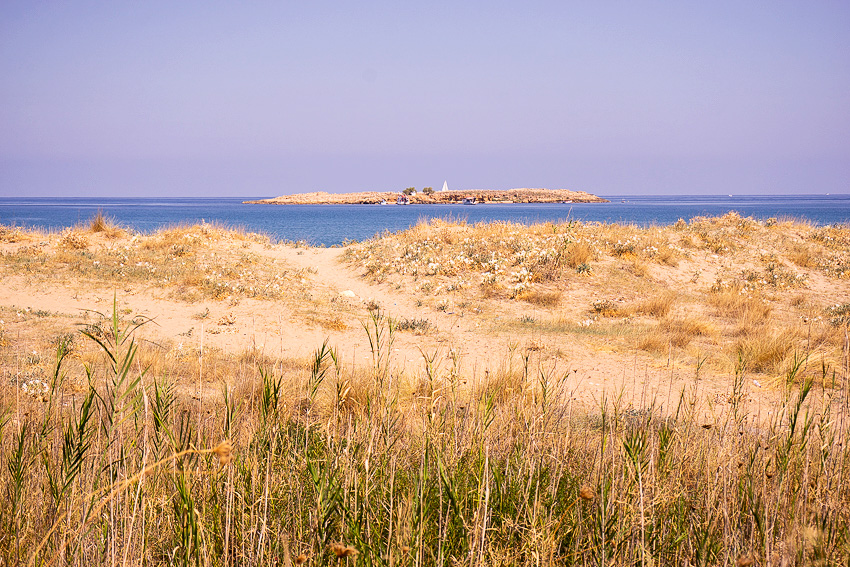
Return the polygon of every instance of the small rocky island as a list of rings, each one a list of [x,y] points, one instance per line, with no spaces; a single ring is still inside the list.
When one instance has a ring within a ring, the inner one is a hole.
[[[401,204],[462,204],[535,203],[599,203],[608,202],[607,200],[583,191],[574,191],[562,189],[519,188],[507,190],[483,190],[414,192],[401,198]],[[268,199],[245,201],[246,204],[398,204],[403,193],[395,192],[372,192],[342,193],[313,192],[290,195],[286,195]]]

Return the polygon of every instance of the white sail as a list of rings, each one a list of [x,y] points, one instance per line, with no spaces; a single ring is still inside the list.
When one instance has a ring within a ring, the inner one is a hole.
[[[448,190],[448,188],[447,181],[444,181],[444,183],[442,187],[441,192],[447,192]]]

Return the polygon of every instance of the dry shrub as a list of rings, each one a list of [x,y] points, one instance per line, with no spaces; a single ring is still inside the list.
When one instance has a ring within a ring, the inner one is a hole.
[[[666,317],[669,313],[676,299],[676,294],[668,291],[655,296],[640,303],[635,307],[635,311],[658,318]]]
[[[19,228],[0,225],[0,242],[13,243],[31,240],[30,233],[21,231]]]
[[[59,242],[59,248],[67,250],[80,250],[88,248],[88,240],[80,233],[76,231],[67,231]]]
[[[678,261],[677,252],[673,249],[666,245],[662,244],[657,247],[657,251],[653,257],[654,260],[667,266],[676,267],[678,266]]]
[[[699,245],[690,234],[683,234],[679,239],[679,243],[681,247],[688,248],[697,248]]]
[[[519,299],[543,307],[554,307],[560,304],[562,293],[560,290],[550,290],[528,289],[517,295],[517,299]]]
[[[705,232],[698,234],[703,243],[703,248],[712,252],[718,255],[734,251],[736,248],[734,242],[725,235],[721,234],[712,234]]]

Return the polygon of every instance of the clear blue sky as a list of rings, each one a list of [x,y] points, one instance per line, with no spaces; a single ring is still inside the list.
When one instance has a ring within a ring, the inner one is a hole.
[[[783,1],[413,2],[108,2],[5,0],[0,5],[0,196],[269,196],[319,190],[334,192],[439,187],[445,179],[454,189],[533,187],[568,188],[603,194],[850,193],[850,1]]]

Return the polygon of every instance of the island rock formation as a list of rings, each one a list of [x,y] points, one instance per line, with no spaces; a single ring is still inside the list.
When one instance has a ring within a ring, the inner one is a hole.
[[[487,190],[441,191],[428,194],[417,192],[408,197],[409,204],[459,204],[465,201],[478,204],[507,203],[558,203],[562,202],[583,203],[597,203],[608,202],[607,200],[586,192],[561,189],[554,190],[538,188],[519,188],[507,190]],[[382,204],[396,204],[400,192],[370,192],[342,193],[313,192],[290,195],[286,195],[268,199],[244,201],[248,204]]]

